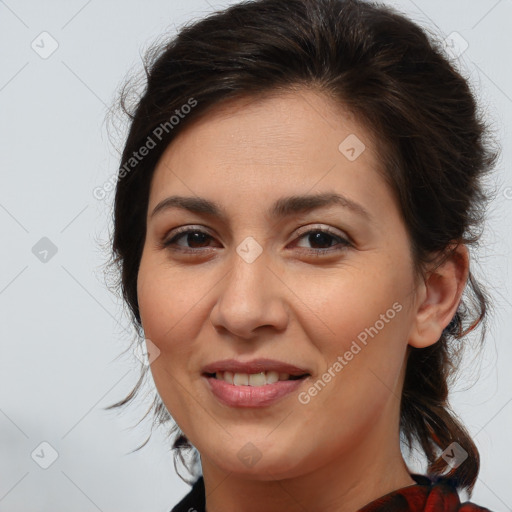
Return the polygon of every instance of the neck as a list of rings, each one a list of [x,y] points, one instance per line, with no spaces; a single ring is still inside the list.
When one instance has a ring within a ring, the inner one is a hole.
[[[364,433],[355,445],[355,449],[345,451],[337,457],[330,456],[327,463],[315,468],[311,464],[307,463],[311,470],[283,478],[274,477],[270,467],[267,471],[260,468],[258,475],[242,475],[223,471],[203,457],[202,464],[206,495],[206,512],[262,512],[280,512],[285,509],[289,512],[319,511],[326,512],[354,512],[374,500],[390,492],[416,483],[411,477],[400,451],[398,428],[391,428],[396,433],[385,432],[377,425],[370,432]],[[327,458],[316,456],[316,460],[327,460]]]

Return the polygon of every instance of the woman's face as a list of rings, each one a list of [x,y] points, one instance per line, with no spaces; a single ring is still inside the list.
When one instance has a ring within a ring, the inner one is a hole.
[[[263,479],[292,477],[337,461],[371,456],[384,440],[397,440],[400,398],[409,334],[414,323],[415,283],[408,236],[394,197],[378,171],[381,159],[366,130],[353,117],[324,96],[306,90],[249,101],[236,100],[212,111],[182,132],[165,151],[155,171],[150,192],[146,238],[138,278],[138,298],[145,335],[157,348],[151,370],[160,396],[171,415],[207,463],[222,470]]]

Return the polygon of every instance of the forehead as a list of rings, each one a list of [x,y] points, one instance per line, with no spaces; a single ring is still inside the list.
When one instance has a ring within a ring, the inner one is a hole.
[[[264,96],[233,99],[209,109],[200,117],[192,122],[173,140],[160,159],[153,178],[152,195],[161,196],[172,191],[201,195],[207,190],[220,196],[229,191],[240,195],[264,190],[268,193],[302,194],[313,189],[323,192],[336,189],[346,189],[349,194],[361,195],[364,191],[371,196],[376,187],[387,187],[381,175],[380,162],[370,132],[347,110],[323,94],[310,90],[302,90],[269,94]],[[152,197],[152,204],[158,198]]]

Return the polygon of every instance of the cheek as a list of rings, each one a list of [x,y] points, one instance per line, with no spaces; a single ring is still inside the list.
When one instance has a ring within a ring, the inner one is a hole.
[[[304,293],[308,322],[305,315],[300,321],[303,327],[309,326],[308,338],[322,356],[324,364],[320,378],[332,392],[318,392],[318,401],[324,407],[342,412],[360,410],[362,403],[368,408],[368,414],[374,414],[392,392],[400,396],[399,379],[407,346],[407,338],[411,321],[408,305],[412,275],[403,270],[399,271],[386,265],[377,272],[366,271],[362,268],[345,269],[320,280],[310,278],[297,295]],[[324,390],[321,381],[316,388]]]
[[[157,390],[167,410],[182,429],[190,428],[188,411],[193,410],[194,404],[190,394],[184,391],[189,387],[187,382],[197,348],[195,341],[201,325],[196,320],[198,308],[194,308],[205,293],[195,287],[191,286],[182,273],[170,269],[151,259],[142,257],[137,286],[139,308],[145,337],[157,346],[159,353],[157,358],[152,363],[150,369]]]
[[[187,302],[182,296],[172,292],[177,287],[161,272],[148,271],[145,266],[141,265],[138,281],[138,298],[140,312],[145,338],[150,340],[159,350],[158,356],[152,363],[150,368],[156,387],[168,410],[172,411],[181,410],[185,404],[181,404],[179,383],[183,381],[183,373],[187,371],[193,344],[195,333],[189,330],[186,337],[182,331],[187,319],[187,312],[190,308]]]
[[[139,309],[146,337],[152,339],[162,351],[166,351],[168,344],[185,342],[184,337],[175,335],[189,322],[189,318],[194,316],[201,299],[204,295],[204,286],[194,286],[194,282],[201,281],[197,278],[192,279],[185,273],[177,269],[172,269],[167,267],[155,258],[143,256],[138,275],[137,288]],[[193,332],[189,332],[188,339],[192,338]]]
[[[302,304],[298,309],[303,311],[303,317],[300,321],[303,327],[309,329],[308,337],[324,353],[331,355],[333,351],[341,354],[350,347],[352,341],[357,340],[363,343],[367,339],[403,337],[409,319],[405,313],[407,304],[411,297],[412,275],[406,271],[407,265],[399,272],[390,265],[372,263],[368,260],[368,265],[364,265],[335,269],[331,272],[316,273],[312,275],[301,275],[299,279],[295,278],[292,285],[291,276],[288,281]]]

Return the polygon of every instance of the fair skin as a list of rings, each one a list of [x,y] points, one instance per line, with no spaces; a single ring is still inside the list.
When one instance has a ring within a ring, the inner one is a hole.
[[[161,351],[150,367],[161,399],[182,431],[201,454],[208,512],[314,511],[352,512],[388,492],[414,484],[401,455],[399,439],[399,407],[408,347],[425,347],[436,342],[456,311],[468,272],[468,250],[461,245],[443,265],[424,278],[414,273],[408,235],[394,196],[379,172],[379,154],[368,131],[351,115],[326,97],[308,89],[249,100],[233,100],[212,110],[182,131],[166,150],[156,167],[150,191],[146,238],[138,276],[138,299],[145,336]],[[309,370],[298,389],[265,407],[232,407],[220,402],[212,393],[201,371],[206,364],[225,359],[245,361],[260,357],[280,360]],[[360,205],[366,214],[338,203],[274,218],[267,211],[282,197],[336,193]],[[226,217],[171,206],[151,215],[157,205],[170,196],[199,197],[218,204]],[[333,365],[370,326],[378,326],[366,345],[333,375]],[[352,133],[367,147],[353,162],[337,148]],[[249,263],[236,250],[247,237],[253,237],[263,252]],[[298,399],[331,368],[331,380],[305,404]],[[244,464],[238,454],[248,444],[260,458],[253,464]],[[206,233],[175,238],[177,227]],[[315,234],[329,229],[330,235]],[[174,240],[167,248],[162,242]]]

